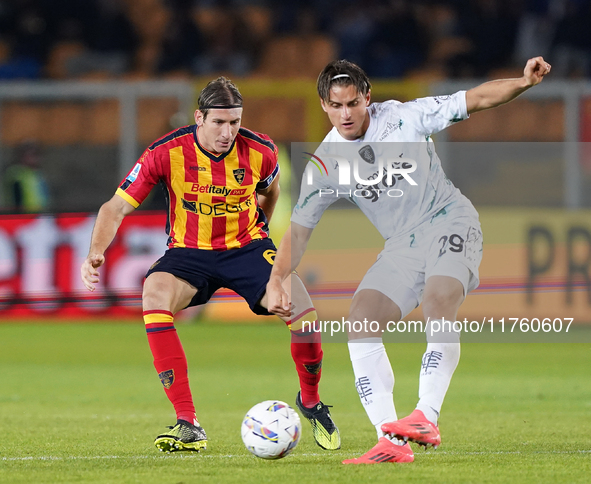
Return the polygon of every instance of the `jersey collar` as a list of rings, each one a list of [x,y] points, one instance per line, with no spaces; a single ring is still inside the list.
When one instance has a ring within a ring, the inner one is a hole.
[[[194,130],[193,132],[194,136],[194,140],[197,146],[202,153],[206,156],[212,160],[216,162],[222,161],[234,148],[236,141],[236,137],[230,147],[226,152],[216,155],[211,152],[205,148],[199,143],[197,133],[198,126],[194,124]]]

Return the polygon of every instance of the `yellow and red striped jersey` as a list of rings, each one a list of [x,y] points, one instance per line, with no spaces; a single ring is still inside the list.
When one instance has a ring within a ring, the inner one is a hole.
[[[163,181],[168,191],[168,221],[166,230],[169,236],[168,246],[216,250],[225,250],[244,246],[254,240],[268,237],[267,220],[257,201],[256,191],[267,188],[273,181],[279,172],[276,147],[268,136],[241,127],[229,151],[216,156],[200,145],[197,138],[197,125],[190,125],[176,130],[159,139],[146,149],[136,164],[122,182],[116,193],[135,207],[139,206],[158,182]]]

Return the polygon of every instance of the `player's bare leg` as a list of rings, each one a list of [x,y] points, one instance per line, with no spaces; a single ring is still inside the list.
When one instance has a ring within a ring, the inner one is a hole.
[[[144,282],[142,298],[142,306],[144,311],[162,309],[170,311],[174,314],[188,305],[197,292],[196,288],[185,281],[169,273],[163,272],[153,272]]]
[[[382,340],[382,330],[386,329],[388,321],[401,319],[401,310],[394,302],[382,293],[373,289],[363,289],[354,296],[347,320],[351,322],[358,321],[377,321],[380,326],[378,333],[349,332],[349,350],[355,377],[355,384],[361,401],[371,422],[375,426],[379,440],[377,444],[365,454],[357,458],[342,461],[346,464],[370,464],[390,462],[411,462],[415,459],[412,450],[408,445],[395,439],[385,438],[381,428],[382,424],[396,420],[397,416],[393,399],[394,374]]]
[[[386,330],[386,326],[389,321],[396,321],[400,319],[401,315],[401,310],[392,300],[382,293],[373,289],[363,289],[355,295],[351,304],[347,320],[352,322],[355,321],[362,321],[366,319],[369,321],[377,321],[380,325],[380,331],[376,334],[372,333],[354,332],[350,332],[348,336],[350,341],[375,336],[379,334],[381,338],[382,330]]]
[[[463,285],[458,279],[451,277],[438,275],[434,275],[427,279],[424,290],[422,306],[425,318],[436,319],[444,318],[447,320],[455,321],[458,310],[465,298]]]
[[[430,321],[427,331],[427,348],[422,360],[419,387],[419,401],[416,408],[409,416],[395,422],[384,424],[381,428],[388,434],[404,440],[411,440],[421,445],[437,447],[442,442],[437,424],[440,411],[452,377],[460,358],[460,334],[453,331],[449,324],[443,322],[454,323],[458,310],[464,299],[464,288],[460,281],[450,276],[431,276],[426,283],[423,302],[424,319]]]
[[[188,366],[183,348],[175,329],[173,316],[181,309],[187,306],[197,291],[193,286],[169,273],[156,272],[149,275],[144,284],[143,301],[144,319],[149,343],[154,359],[154,364],[167,396],[173,405],[177,415],[177,423],[167,432],[158,436],[155,440],[155,444],[158,449],[165,452],[182,451],[198,451],[207,448],[207,435],[197,421],[187,373]]]
[[[317,324],[318,316],[306,288],[297,274],[293,273],[282,282],[283,287],[290,296],[293,316],[280,318],[289,326],[291,334],[291,352],[299,378],[301,389],[296,398],[296,404],[303,416],[310,422],[315,441],[322,448],[328,450],[336,450],[340,448],[341,443],[339,431],[330,414],[329,407],[321,402],[318,390],[321,374],[323,353],[321,343],[321,333],[314,330]],[[263,307],[267,307],[266,293],[260,303]]]

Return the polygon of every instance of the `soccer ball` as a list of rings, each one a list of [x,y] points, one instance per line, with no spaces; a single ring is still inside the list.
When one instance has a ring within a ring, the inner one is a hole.
[[[256,456],[265,459],[278,459],[286,456],[297,446],[301,433],[300,419],[297,413],[287,404],[281,401],[269,400],[257,404],[248,411],[243,420],[241,431],[243,441],[247,449]]]

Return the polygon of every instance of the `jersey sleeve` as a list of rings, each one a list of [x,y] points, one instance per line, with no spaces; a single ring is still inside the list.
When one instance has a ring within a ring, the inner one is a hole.
[[[404,116],[406,121],[412,123],[419,132],[426,135],[430,135],[438,132],[458,122],[468,118],[466,99],[466,91],[460,91],[451,95],[427,97],[416,99],[398,106],[407,113]]]
[[[256,190],[264,190],[270,186],[279,173],[278,152],[278,148],[267,135],[256,133],[260,136],[267,140],[272,144],[273,148],[272,152],[269,150],[267,154],[263,158],[260,175],[260,181],[257,183]]]
[[[317,176],[312,178],[312,183],[309,183],[308,174],[310,169],[313,174],[316,167],[309,162],[303,174],[301,185],[299,198],[291,217],[291,221],[308,228],[313,229],[318,223],[323,213],[330,205],[338,200],[338,189],[333,186],[329,177],[325,176]]]
[[[148,148],[143,154],[121,183],[115,194],[117,194],[136,208],[145,200],[151,190],[159,181],[155,151]]]

